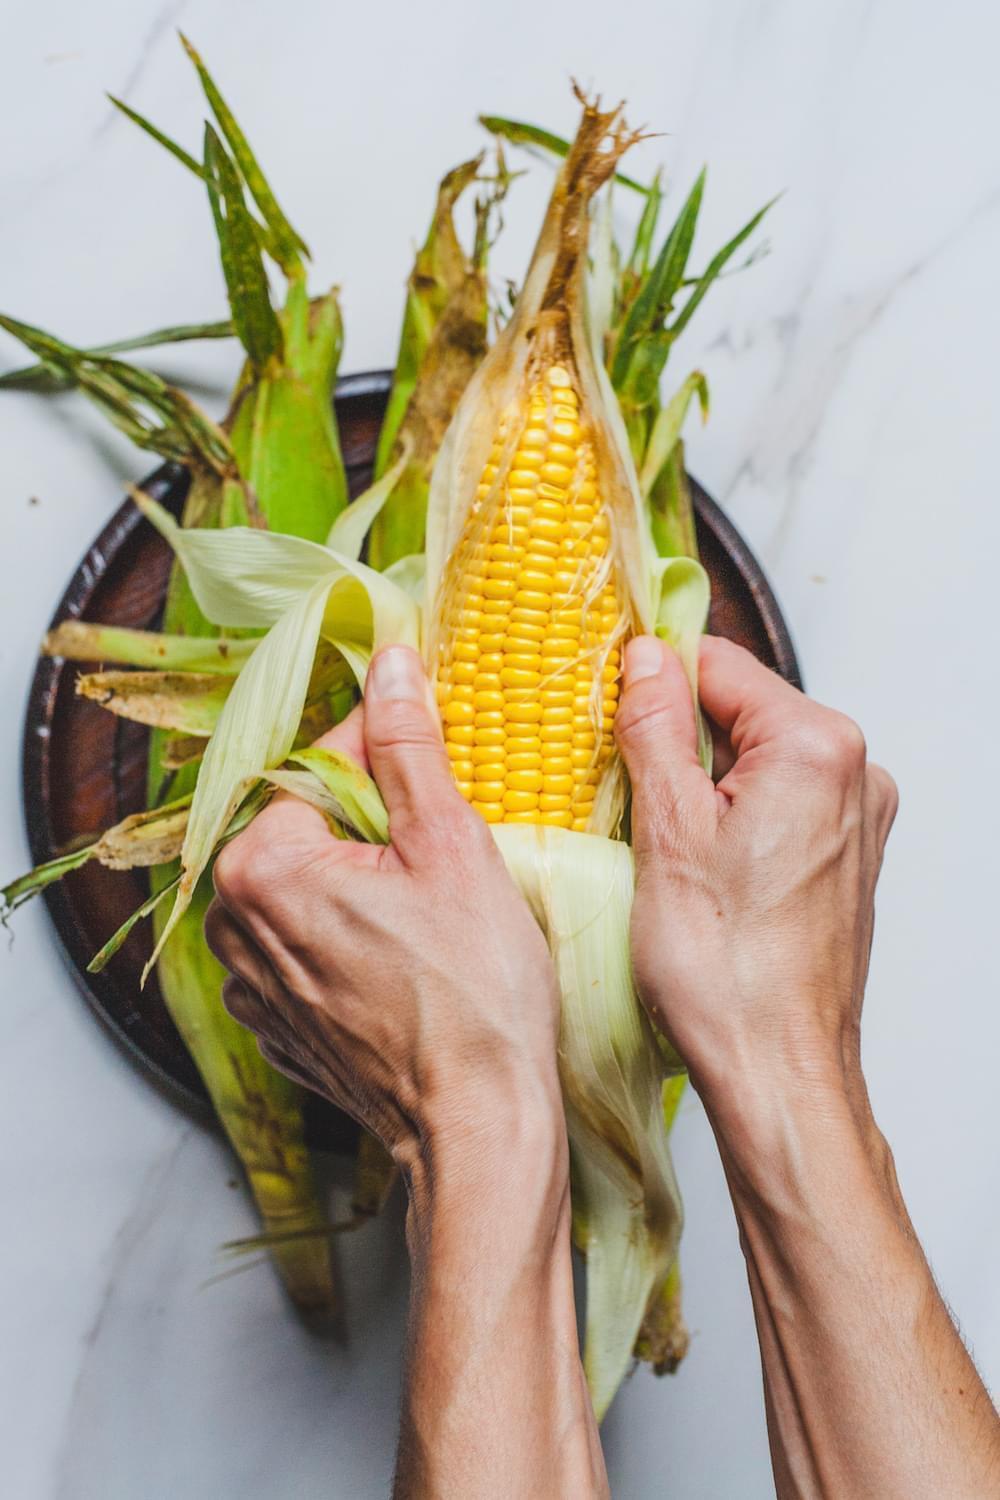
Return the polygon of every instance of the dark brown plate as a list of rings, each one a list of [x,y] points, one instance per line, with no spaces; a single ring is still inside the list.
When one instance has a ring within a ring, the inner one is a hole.
[[[75,664],[42,659],[35,673],[26,714],[23,773],[25,815],[33,862],[47,861],[75,840],[144,807],[147,732],[74,695]],[[149,1075],[175,1099],[204,1116],[210,1112],[204,1086],[166,1011],[154,977],[141,992],[138,977],[150,950],[149,924],[136,929],[109,967],[100,975],[87,975],[86,962],[149,893],[144,871],[111,872],[95,862],[44,892],[72,976],[91,1008]],[[56,610],[52,624],[74,617],[150,629],[158,624],[171,558],[167,545],[128,500],[121,505],[82,560]],[[788,680],[800,686],[799,669],[788,631],[762,570],[733,526],[698,484],[692,480],[701,553],[712,583],[711,630],[740,642]],[[389,374],[377,372],[343,378],[337,385],[336,407],[352,494],[368,482],[389,385]],[[335,1110],[311,1098],[308,1125],[313,1144],[334,1147],[346,1141],[354,1129]],[[144,488],[173,511],[179,513],[189,480],[183,468],[167,463],[145,481]]]

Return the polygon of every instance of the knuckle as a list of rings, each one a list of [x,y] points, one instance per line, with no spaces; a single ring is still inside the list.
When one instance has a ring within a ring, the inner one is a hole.
[[[204,933],[207,945],[212,953],[225,966],[227,962],[226,957],[230,932],[229,919],[220,901],[216,899],[210,905],[206,913],[204,925]]]
[[[222,988],[222,998],[225,1009],[235,1020],[245,1025],[249,1024],[248,1016],[250,1009],[248,1002],[248,992],[244,984],[237,978],[230,976],[224,982]]]
[[[247,865],[241,839],[237,838],[223,848],[216,857],[213,869],[213,884],[218,901],[227,906],[237,906],[241,904],[244,888],[245,873]]]
[[[217,897],[230,911],[255,910],[267,905],[273,892],[292,881],[315,853],[312,844],[306,847],[294,834],[286,834],[276,819],[262,826],[255,823],[219,850],[213,870],[213,881]]]
[[[864,769],[867,751],[864,735],[858,725],[846,715],[830,711],[801,721],[794,732],[793,743],[797,759],[815,773],[825,777],[848,780],[859,774]]]
[[[408,700],[389,700],[380,704],[376,713],[370,713],[367,732],[372,745],[383,752],[397,750],[434,751],[435,755],[443,753],[441,736],[437,726],[420,703]]]
[[[899,791],[897,783],[888,771],[880,765],[870,764],[867,769],[868,778],[875,792],[880,812],[889,825],[894,821],[899,805]]]
[[[670,715],[666,704],[658,697],[634,692],[624,696],[615,719],[615,735],[623,752],[643,755],[656,746],[661,744],[670,726]]]

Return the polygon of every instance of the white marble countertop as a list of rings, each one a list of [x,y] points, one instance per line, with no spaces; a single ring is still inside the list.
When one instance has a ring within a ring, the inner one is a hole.
[[[660,0],[553,7],[515,0],[493,13],[454,0],[366,7],[201,0],[58,0],[20,9],[5,21],[0,308],[85,344],[171,322],[223,316],[223,293],[201,189],[112,112],[101,90],[119,93],[197,150],[202,107],[172,31],[181,24],[206,55],[316,255],[316,278],[344,284],[348,371],[391,363],[411,243],[424,229],[436,174],[479,147],[474,115],[482,108],[571,128],[567,74],[594,81],[669,138],[643,146],[637,169],[664,157],[678,186],[711,162],[700,247],[711,249],[776,189],[788,189],[770,225],[774,254],[712,293],[675,356],[675,374],[700,363],[713,384],[713,420],[689,442],[689,463],[757,548],[787,613],[812,692],[856,716],[901,785],[902,807],[884,875],[865,1033],[870,1088],[931,1264],[989,1383],[1000,1384],[1000,1185],[996,1117],[1000,1021],[996,950],[1000,820],[988,765],[999,737],[996,575],[1000,525],[995,438],[1000,338],[1000,155],[995,74],[1000,22],[982,0],[937,7],[911,0],[721,0],[703,6]],[[346,1348],[310,1338],[291,1319],[266,1265],[220,1281],[217,1246],[253,1225],[221,1143],[167,1105],[117,1052],[75,995],[40,905],[19,913],[13,945],[0,949],[4,1033],[0,1059],[0,1490],[18,1500],[239,1500],[383,1496],[390,1479],[406,1276],[398,1211],[339,1250],[353,1311]],[[760,1500],[771,1493],[756,1349],[737,1238],[711,1136],[695,1099],[687,1100],[675,1139],[688,1216],[684,1261],[693,1350],[675,1380],[639,1375],[625,1387],[604,1428],[615,1495],[625,1500]],[[27,861],[19,807],[19,725],[38,638],[79,555],[144,463],[73,400],[0,396],[3,735],[0,871],[8,877]],[[496,268],[523,269],[548,180],[541,166],[516,189]],[[170,352],[157,365],[197,381],[213,404],[234,372],[232,345]],[[4,340],[0,368],[19,359]]]

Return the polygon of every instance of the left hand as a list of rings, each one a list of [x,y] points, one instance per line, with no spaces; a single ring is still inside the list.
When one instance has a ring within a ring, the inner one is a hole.
[[[485,823],[466,805],[454,785],[421,663],[409,649],[392,646],[373,660],[363,707],[325,738],[371,769],[388,807],[391,843],[384,847],[336,839],[316,809],[282,793],[218,857],[215,868],[216,894],[205,925],[209,946],[232,975],[223,988],[230,1014],[257,1034],[263,1055],[277,1068],[332,1100],[374,1132],[407,1170],[443,1134],[501,1159],[516,1135],[532,1134],[565,1156],[564,1133],[556,1067],[558,988],[544,938],[512,882]]]

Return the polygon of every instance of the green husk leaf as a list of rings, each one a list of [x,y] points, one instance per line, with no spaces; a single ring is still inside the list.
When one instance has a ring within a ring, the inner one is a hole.
[[[697,534],[693,503],[685,465],[685,446],[682,438],[678,438],[651,490],[648,499],[651,529],[657,550],[661,556],[686,556],[698,558]]]
[[[256,640],[162,634],[97,623],[69,620],[59,624],[42,639],[41,651],[44,656],[84,662],[109,661],[139,668],[177,672],[210,673],[236,677],[256,646]]]
[[[190,796],[184,796],[154,809],[129,816],[99,835],[94,835],[75,848],[37,867],[0,890],[0,920],[5,920],[18,906],[68,874],[95,860],[111,869],[127,869],[153,866],[168,862],[179,853],[187,820]]]
[[[707,620],[710,597],[710,585],[706,572],[699,562],[689,557],[659,558],[655,567],[659,590],[656,618],[656,633],[668,642],[681,658],[693,693],[697,690],[698,651]]]
[[[326,543],[330,549],[356,561],[360,559],[366,537],[389,499],[410,459],[412,444],[409,439],[405,439],[398,459],[395,464],[341,512],[332,525]]]
[[[112,105],[172,155],[194,175],[200,179],[204,176],[203,168],[194,157],[146,118],[118,97],[108,93],[106,96]]]
[[[242,187],[236,169],[212,126],[205,123],[204,175],[220,247],[221,260],[235,327],[253,368],[261,375],[271,363],[281,361],[283,350],[282,330],[271,304],[267,278],[253,221],[246,207]]]
[[[288,757],[290,762],[303,767],[317,779],[336,802],[338,810],[333,813],[337,820],[350,826],[366,843],[388,844],[388,816],[380,794],[374,781],[359,765],[343,752],[327,747],[314,746],[297,751]]]
[[[696,370],[689,375],[667,405],[661,409],[654,420],[639,476],[640,488],[644,498],[648,499],[679,438],[692,400],[697,397],[703,421],[707,421],[709,413],[709,389],[704,373]]]
[[[328,1312],[337,1302],[325,1229],[326,1215],[319,1202],[304,1136],[300,1087],[271,1068],[260,1053],[255,1037],[230,1017],[220,999],[225,972],[205,944],[203,929],[206,912],[213,895],[210,879],[201,881],[192,905],[159,961],[158,978],[172,1017],[208,1087],[215,1109],[245,1170],[262,1216],[265,1235],[275,1236],[271,1251],[291,1297],[302,1310]]]
[[[662,172],[658,169],[647,191],[647,197],[637,226],[632,248],[625,269],[625,277],[640,285],[648,271],[652,254],[653,244],[664,197],[661,178]]]
[[[612,383],[620,398],[627,396],[640,378],[635,364],[641,355],[644,338],[660,329],[670,310],[685,273],[700,209],[706,174],[704,168],[696,180],[669,233],[653,267],[646,277],[626,314],[616,340],[610,371]]]
[[[152,373],[108,357],[95,357],[61,341],[42,330],[1,314],[0,325],[32,350],[47,365],[53,367],[89,397],[134,444],[176,461],[199,464],[221,474],[233,463],[227,436],[182,392]]]
[[[0,890],[0,922],[6,923],[7,918],[21,905],[52,884],[60,880],[67,874],[84,866],[93,856],[93,842],[42,864],[14,880]]]
[[[120,717],[186,735],[210,736],[236,679],[221,674],[147,671],[140,670],[81,674],[76,680],[76,692]]]
[[[240,469],[270,528],[323,543],[334,520],[348,504],[348,487],[331,398],[343,343],[343,329],[336,287],[321,297],[310,299],[303,279],[292,282],[280,318],[284,339],[283,365],[239,390],[231,420],[231,441]]]
[[[323,637],[341,649],[344,642],[368,656],[382,645],[397,642],[419,647],[418,612],[413,600],[393,582],[359,562],[300,538],[245,528],[230,528],[224,532],[182,529],[164,509],[140,491],[132,491],[136,502],[174,549],[183,566],[199,608],[215,624],[240,628],[269,628],[281,622],[290,610],[300,606],[304,595],[322,587],[330,594],[322,621]],[[252,669],[265,642],[260,642],[239,681]]]
[[[103,971],[112,957],[116,955],[139,922],[150,916],[165,898],[179,887],[180,875],[154,892],[141,905],[117,930],[87,964],[87,973],[97,974]]]
[[[384,575],[410,596],[418,606],[423,606],[426,590],[426,558],[424,553],[403,556],[384,570]]]
[[[211,340],[232,337],[235,331],[230,320],[224,322],[179,325],[89,348],[81,352],[88,357],[98,357],[199,340]],[[0,388],[43,394],[51,394],[72,388],[75,383],[71,377],[53,366],[40,363],[9,371],[0,376]]]
[[[219,1247],[222,1253],[237,1258],[262,1251],[269,1251],[320,1239],[328,1239],[340,1234],[356,1231],[366,1220],[358,1215],[349,1219],[334,1223],[320,1223],[300,1229],[266,1231],[257,1235],[225,1242]]]
[[[302,273],[301,255],[309,256],[308,246],[292,227],[282,211],[242,131],[197,52],[182,32],[181,41],[199,76],[205,95],[242,176],[259,209],[272,238],[275,258],[286,276],[292,278]]]
[[[671,326],[670,330],[672,338],[676,339],[684,329],[714,281],[718,278],[724,267],[735,252],[755,230],[780,197],[780,193],[764,205],[732,239],[714,256],[697,282],[691,294]]]

